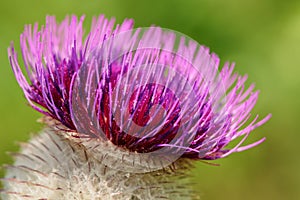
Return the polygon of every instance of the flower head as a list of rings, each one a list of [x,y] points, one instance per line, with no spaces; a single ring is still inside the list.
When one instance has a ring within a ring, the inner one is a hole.
[[[248,89],[244,85],[247,77],[233,73],[234,65],[227,63],[219,71],[219,58],[206,47],[199,45],[195,41],[180,33],[156,27],[133,29],[133,20],[126,20],[120,25],[114,25],[114,20],[109,20],[101,16],[93,20],[91,31],[85,36],[82,25],[84,16],[78,20],[76,16],[68,17],[59,24],[52,16],[46,18],[46,25],[39,30],[37,24],[32,28],[29,24],[20,36],[22,56],[26,71],[24,75],[19,64],[16,52],[13,45],[8,49],[10,62],[17,80],[30,104],[33,108],[47,116],[42,119],[47,125],[39,135],[34,137],[17,153],[14,165],[8,166],[6,176],[2,181],[5,189],[0,190],[1,196],[6,199],[90,199],[190,199],[194,197],[185,178],[185,171],[191,167],[191,159],[214,160],[255,146],[264,141],[264,138],[250,145],[241,146],[252,130],[266,122],[270,115],[259,121],[255,118],[249,123],[250,113],[259,95],[252,84]],[[243,137],[233,149],[226,149],[227,144],[241,136]]]
[[[45,26],[38,30],[37,23],[33,28],[28,24],[20,38],[21,42],[22,56],[28,78],[22,73],[13,44],[9,49],[9,59],[18,82],[31,106],[38,111],[59,121],[69,129],[78,133],[73,137],[92,138],[108,140],[115,145],[129,151],[145,154],[159,151],[165,153],[178,155],[177,157],[212,160],[224,157],[232,153],[244,150],[255,146],[264,141],[264,138],[247,146],[241,146],[251,131],[264,123],[269,119],[270,115],[257,122],[257,117],[246,126],[250,113],[258,98],[258,91],[254,91],[254,84],[247,88],[243,85],[248,77],[233,73],[234,65],[227,62],[219,72],[219,59],[216,54],[210,53],[208,48],[199,45],[191,39],[176,32],[155,27],[151,27],[147,29],[133,29],[133,20],[126,20],[120,25],[114,26],[114,20],[108,20],[101,15],[93,20],[91,31],[85,37],[82,25],[84,18],[68,17],[61,23],[57,23],[54,17],[47,17]],[[240,136],[244,136],[235,148],[226,149],[227,144]]]

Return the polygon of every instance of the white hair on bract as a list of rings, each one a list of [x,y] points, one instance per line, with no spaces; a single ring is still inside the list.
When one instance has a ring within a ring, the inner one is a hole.
[[[1,192],[2,199],[33,199],[62,200],[60,199],[77,200],[153,200],[162,199],[179,200],[198,199],[191,194],[193,194],[190,182],[185,173],[186,169],[192,167],[187,161],[182,158],[177,160],[171,167],[145,173],[141,173],[129,172],[124,168],[128,167],[120,160],[114,164],[123,166],[124,170],[120,168],[114,168],[103,163],[99,156],[103,156],[106,160],[110,160],[114,154],[119,154],[121,150],[116,149],[112,153],[110,148],[111,144],[105,144],[101,147],[102,151],[95,151],[96,148],[86,148],[86,144],[82,146],[82,142],[90,143],[92,146],[93,141],[89,139],[85,142],[82,138],[78,139],[68,135],[73,134],[60,127],[53,125],[44,128],[41,133],[32,137],[28,143],[22,143],[20,153],[13,153],[15,160],[14,164],[5,166],[7,170],[6,176],[3,180],[4,188]],[[138,158],[136,158],[136,165],[138,162]]]

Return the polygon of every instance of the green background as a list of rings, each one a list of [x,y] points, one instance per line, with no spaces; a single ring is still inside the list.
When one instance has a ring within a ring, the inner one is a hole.
[[[17,141],[25,141],[29,138],[30,134],[38,131],[41,127],[35,120],[42,116],[28,106],[10,68],[7,57],[7,48],[12,40],[18,45],[19,37],[24,25],[36,22],[43,24],[47,14],[56,15],[60,21],[67,14],[86,15],[85,26],[89,25],[91,17],[103,13],[108,17],[114,16],[119,23],[125,18],[134,18],[136,27],[141,26],[146,27],[153,24],[166,28],[177,30],[195,39],[201,44],[208,46],[220,56],[222,63],[228,60],[236,62],[235,72],[249,75],[248,83],[255,82],[257,88],[261,91],[259,100],[253,114],[259,113],[262,117],[269,113],[273,114],[272,120],[252,133],[249,143],[266,135],[267,141],[258,147],[214,162],[221,164],[220,168],[199,162],[196,169],[192,171],[196,188],[203,199],[210,200],[221,199],[242,200],[263,200],[268,199],[279,200],[283,199],[294,200],[300,198],[300,171],[299,146],[300,136],[299,132],[300,94],[300,1],[264,0],[181,0],[154,0],[150,1],[128,0],[92,0],[88,1],[72,0],[51,0],[47,1],[37,0],[11,0],[1,1],[0,6],[0,134],[0,164],[13,162],[5,152],[18,150]]]

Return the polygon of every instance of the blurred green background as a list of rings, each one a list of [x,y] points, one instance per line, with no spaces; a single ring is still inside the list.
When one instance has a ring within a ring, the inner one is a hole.
[[[259,100],[253,114],[260,113],[262,117],[271,112],[274,116],[267,124],[254,131],[249,142],[267,136],[267,141],[258,147],[215,162],[221,164],[219,168],[199,162],[193,172],[196,189],[204,200],[228,199],[235,200],[263,200],[268,199],[279,200],[283,199],[295,200],[300,198],[300,171],[299,146],[300,136],[299,132],[300,94],[300,1],[264,0],[251,0],[247,1],[235,0],[155,0],[149,1],[127,0],[92,0],[88,1],[76,0],[51,0],[47,1],[33,0],[12,0],[0,2],[0,7],[0,100],[0,164],[13,162],[5,152],[18,150],[17,141],[25,141],[29,138],[30,134],[38,131],[41,127],[35,120],[41,116],[27,105],[22,92],[15,80],[7,58],[7,48],[12,40],[18,45],[19,37],[24,25],[36,22],[43,24],[47,14],[56,15],[60,21],[67,14],[87,15],[85,23],[88,27],[91,17],[103,13],[108,17],[114,16],[119,23],[125,18],[134,18],[136,27],[141,26],[145,27],[153,24],[181,32],[208,46],[219,55],[223,63],[228,60],[237,62],[235,71],[249,75],[248,83],[255,82],[257,87],[261,92]]]

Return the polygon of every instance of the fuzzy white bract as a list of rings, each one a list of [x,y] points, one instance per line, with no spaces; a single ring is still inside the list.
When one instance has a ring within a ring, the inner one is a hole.
[[[184,160],[178,160],[172,167],[148,173],[130,173],[124,168],[128,167],[120,160],[114,164],[123,166],[124,170],[118,170],[110,167],[102,163],[98,158],[102,156],[107,160],[112,159],[113,154],[118,154],[118,149],[111,154],[104,150],[101,156],[96,148],[87,149],[86,146],[81,144],[82,138],[78,141],[74,138],[68,139],[70,133],[57,129],[46,127],[40,134],[35,136],[27,143],[22,144],[22,149],[20,153],[14,154],[16,160],[14,165],[6,166],[7,172],[5,179],[4,178],[5,189],[2,193],[2,199],[37,199],[58,200],[62,199],[73,200],[132,200],[181,199],[191,199],[190,190],[188,180],[183,172],[189,165]],[[102,144],[109,149],[111,145],[104,141],[106,144]],[[137,163],[139,158],[135,158]],[[96,141],[90,141],[91,144]]]

